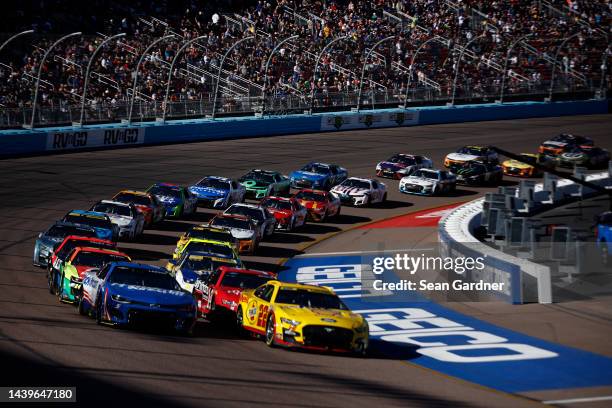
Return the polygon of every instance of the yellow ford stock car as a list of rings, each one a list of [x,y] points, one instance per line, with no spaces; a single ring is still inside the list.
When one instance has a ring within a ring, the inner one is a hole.
[[[368,323],[361,315],[351,312],[335,293],[326,287],[282,282],[273,280],[255,289],[242,291],[237,311],[237,324],[240,329],[255,333],[263,336],[267,345],[271,347],[277,346],[294,347],[325,351],[342,352],[353,352],[360,355],[365,355],[369,340],[369,330]]]
[[[530,164],[535,163],[539,164],[549,169],[555,169],[555,161],[542,154],[520,153],[522,161],[514,160],[507,160],[502,163],[502,167],[504,175],[519,177],[537,177],[542,176],[543,171],[537,169]]]

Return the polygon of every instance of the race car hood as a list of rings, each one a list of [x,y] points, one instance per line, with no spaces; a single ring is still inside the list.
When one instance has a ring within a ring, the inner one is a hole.
[[[187,305],[192,303],[193,299],[191,294],[182,291],[154,288],[142,286],[123,284],[115,284],[110,285],[109,295],[118,295],[132,302],[136,302],[153,305],[172,306]]]
[[[548,140],[548,141],[543,142],[541,145],[542,147],[561,148],[562,148],[568,145],[568,143],[564,142]]]
[[[248,189],[254,189],[258,190],[267,189],[270,185],[272,183],[269,183],[262,181],[250,179],[248,179],[241,181],[242,182],[240,183]]]
[[[447,155],[447,159],[449,160],[456,161],[469,161],[474,160],[479,158],[480,156],[468,154],[460,153],[451,153]]]
[[[272,208],[268,208],[268,212],[269,212],[278,220],[287,218],[291,217],[292,213],[291,211]]]
[[[347,186],[342,186],[340,185],[335,187],[331,190],[334,194],[335,193],[343,194],[351,196],[359,196],[363,195],[369,191],[368,189],[364,188],[351,187]]]
[[[471,167],[469,168],[459,167],[455,172],[455,174],[465,177],[476,176],[480,174],[482,173],[480,171],[476,169]]]
[[[250,230],[235,228],[230,228],[230,232],[234,238],[239,239],[251,239],[254,235],[254,231]]]
[[[302,206],[306,207],[308,209],[316,209],[325,208],[327,203],[315,201],[302,200],[298,200]]]
[[[527,169],[533,166],[530,165],[516,160],[507,160],[502,163],[502,166],[506,167],[510,167],[522,169]]]
[[[161,195],[156,195],[156,197],[162,204],[167,205],[175,205],[180,203],[182,199],[177,198],[177,197]]]
[[[53,237],[45,235],[42,235],[38,240],[41,246],[44,246],[49,248],[53,248],[63,241],[63,237]]]
[[[295,171],[290,174],[290,178],[300,179],[304,179],[312,181],[325,179],[327,177],[326,175],[312,172],[299,170],[300,171]]]
[[[398,171],[410,166],[402,163],[395,163],[384,161],[379,163],[377,164],[379,165],[381,169],[394,171]]]
[[[109,212],[108,216],[111,220],[111,222],[117,225],[122,226],[129,224],[132,220],[133,218],[128,216],[124,216],[115,214],[110,214]]]
[[[405,177],[400,181],[403,183],[409,183],[421,186],[430,186],[434,184],[434,181],[429,179],[413,176],[407,176],[409,177]]]
[[[284,316],[301,322],[307,324],[312,324],[331,325],[351,328],[362,325],[363,317],[346,310],[301,307],[297,305],[279,305],[278,308],[282,312],[280,316]]]
[[[95,270],[97,270],[97,268],[92,266],[84,265],[75,265],[75,268],[77,272],[80,279],[83,279],[87,273],[87,272]]]
[[[564,153],[560,155],[560,159],[567,161],[581,161],[587,159],[587,155],[585,153],[579,152],[570,152],[572,153],[567,152],[569,153]]]
[[[228,193],[227,190],[218,189],[209,187],[191,186],[188,190],[200,198],[216,199],[225,197]]]

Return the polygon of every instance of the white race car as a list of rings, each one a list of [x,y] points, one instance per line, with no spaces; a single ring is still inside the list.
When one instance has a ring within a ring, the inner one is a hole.
[[[244,203],[235,203],[225,210],[223,214],[249,216],[259,229],[259,235],[262,239],[273,234],[275,229],[276,221],[275,217],[269,213],[266,209],[259,205],[248,204]]]
[[[139,211],[134,204],[108,200],[102,200],[91,207],[90,211],[94,211],[104,213],[109,217],[112,223],[118,226],[119,234],[118,238],[123,239],[132,240],[136,237],[142,234],[144,227],[145,221],[143,213]]]
[[[429,195],[451,192],[456,189],[456,176],[444,170],[422,169],[415,171],[411,176],[403,177],[400,181],[399,188],[400,192],[408,194]]]
[[[444,166],[448,168],[454,165],[462,164],[471,161],[478,161],[489,162],[494,164],[498,164],[499,158],[497,152],[490,147],[486,146],[465,146],[457,150],[457,152],[448,154],[444,161]]]
[[[387,197],[386,185],[383,183],[373,179],[350,177],[330,190],[330,192],[337,196],[343,204],[348,204],[356,206],[366,206],[377,203],[382,203],[386,201]]]

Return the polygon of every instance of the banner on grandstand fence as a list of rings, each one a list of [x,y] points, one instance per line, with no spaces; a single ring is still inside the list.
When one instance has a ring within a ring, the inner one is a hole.
[[[419,111],[397,111],[394,112],[358,113],[347,113],[335,115],[323,115],[321,119],[321,131],[332,130],[339,130],[360,129],[401,126],[412,126],[418,124]]]
[[[144,144],[145,128],[115,128],[113,129],[80,129],[51,132],[47,132],[46,151],[61,151],[99,147],[106,147]]]

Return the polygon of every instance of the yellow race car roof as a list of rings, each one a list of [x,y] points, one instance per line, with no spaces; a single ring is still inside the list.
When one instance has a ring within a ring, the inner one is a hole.
[[[319,286],[306,284],[294,283],[285,282],[276,280],[272,280],[266,283],[271,284],[278,287],[283,289],[296,290],[305,290],[313,292],[329,294],[335,294],[332,290],[326,287]]]

